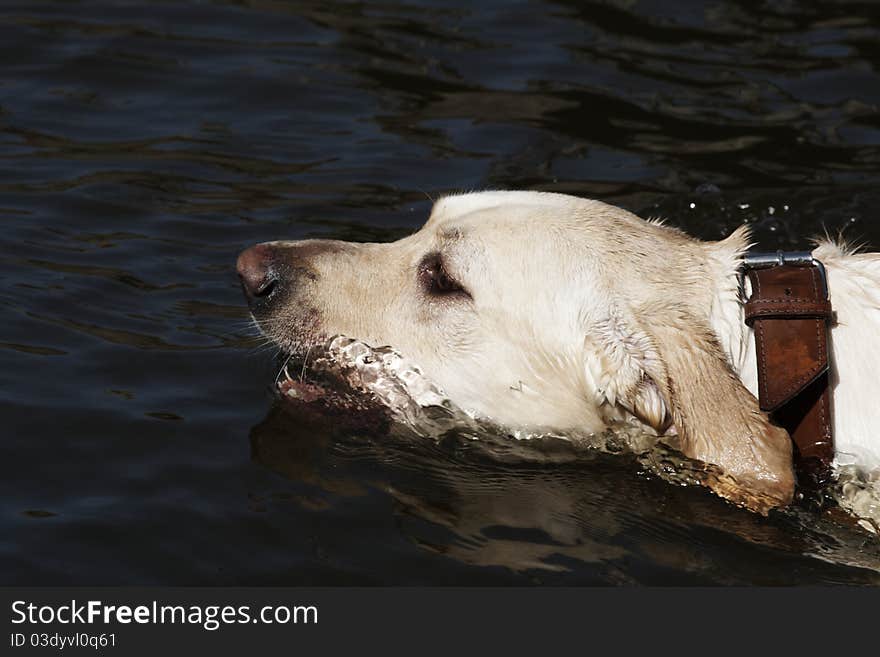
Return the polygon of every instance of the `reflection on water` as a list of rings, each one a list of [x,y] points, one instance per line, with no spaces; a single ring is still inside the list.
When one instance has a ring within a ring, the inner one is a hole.
[[[393,513],[403,536],[422,549],[471,565],[503,567],[529,576],[535,581],[590,583],[652,583],[795,584],[804,582],[880,584],[880,544],[840,516],[821,516],[798,510],[762,517],[736,509],[699,488],[674,486],[642,469],[634,453],[576,449],[557,440],[511,441],[473,440],[471,436],[448,431],[438,442],[428,441],[399,426],[388,433],[344,430],[334,435],[301,405],[283,401],[250,433],[254,460],[291,480],[309,485],[312,494],[296,502],[312,509],[318,503],[329,512],[374,488],[393,500]],[[370,536],[357,536],[358,544],[371,544]],[[666,454],[667,464],[679,464],[674,455]],[[825,561],[852,567],[841,571]]]
[[[383,3],[265,0],[155,3],[111,0],[82,4],[43,0],[4,3],[0,18],[0,218],[3,222],[0,257],[0,408],[5,439],[0,444],[0,581],[12,583],[527,583],[533,577],[558,583],[875,581],[875,545],[831,519],[781,515],[764,520],[736,510],[694,487],[678,488],[639,473],[647,467],[632,457],[598,454],[551,466],[471,456],[481,448],[456,439],[437,447],[385,447],[376,439],[357,447],[365,428],[348,417],[295,419],[287,434],[253,442],[297,457],[249,459],[246,436],[271,403],[265,392],[277,370],[248,321],[232,269],[236,252],[257,241],[318,236],[354,240],[393,240],[423,223],[432,197],[453,189],[536,188],[599,198],[647,215],[659,215],[703,238],[717,238],[748,221],[765,249],[804,247],[809,236],[828,230],[880,248],[876,209],[880,203],[880,24],[862,2],[786,3],[607,1],[577,2]],[[872,505],[849,480],[853,505]]]

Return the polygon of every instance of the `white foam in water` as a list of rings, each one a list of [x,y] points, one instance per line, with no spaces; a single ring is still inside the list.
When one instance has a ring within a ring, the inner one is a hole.
[[[861,527],[880,535],[880,469],[876,469],[870,472],[853,465],[845,465],[837,468],[837,481],[833,489],[832,494],[841,507],[857,518]]]
[[[360,341],[338,335],[328,342],[322,355],[309,362],[309,369],[334,373],[355,389],[368,392],[388,408],[394,418],[419,436],[437,439],[452,431],[473,439],[496,437],[500,434],[498,427],[461,409],[412,362],[389,347],[373,348]],[[677,485],[707,484],[710,478],[727,476],[710,466],[690,460],[635,426],[623,425],[597,435],[556,435],[521,432],[504,432],[505,436],[521,440],[552,439],[563,440],[608,452],[627,451],[637,455],[640,463],[654,474]],[[880,534],[880,470],[869,473],[855,466],[840,466],[837,471],[837,481],[829,492],[842,508],[858,519],[862,528]]]
[[[337,335],[326,344],[326,357],[316,359],[312,367],[324,370],[333,369],[345,379],[353,388],[367,391],[388,408],[396,420],[406,425],[419,435],[437,437],[450,430],[457,428],[478,429],[474,418],[452,403],[440,388],[431,382],[414,363],[388,347],[373,348],[360,341]]]

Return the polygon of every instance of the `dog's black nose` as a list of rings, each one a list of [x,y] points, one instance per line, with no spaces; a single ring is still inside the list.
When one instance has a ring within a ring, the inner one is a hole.
[[[267,244],[258,244],[243,251],[238,257],[236,268],[241,281],[242,287],[250,305],[266,299],[271,295],[278,285],[279,278],[273,266],[275,256],[273,248]]]

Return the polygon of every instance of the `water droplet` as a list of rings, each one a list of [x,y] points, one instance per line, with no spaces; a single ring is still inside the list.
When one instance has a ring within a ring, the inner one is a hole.
[[[695,193],[700,194],[716,194],[721,192],[720,188],[715,185],[711,183],[702,183],[695,189]]]

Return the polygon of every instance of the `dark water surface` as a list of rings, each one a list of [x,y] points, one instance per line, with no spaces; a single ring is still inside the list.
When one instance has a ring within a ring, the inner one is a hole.
[[[487,458],[465,444],[406,444],[363,438],[344,426],[273,406],[268,387],[276,371],[272,355],[253,338],[233,268],[236,253],[251,243],[277,238],[394,239],[422,224],[434,195],[453,190],[492,188],[542,189],[599,198],[648,215],[660,215],[704,238],[721,238],[741,222],[751,222],[765,248],[805,246],[805,238],[828,229],[880,247],[880,10],[872,2],[601,2],[347,3],[244,0],[237,2],[0,2],[0,301],[4,310],[0,333],[0,582],[7,584],[662,583],[880,583],[880,547],[866,535],[800,512],[763,519],[731,507],[698,488],[679,488],[645,475],[631,457],[598,454],[558,466]]]

